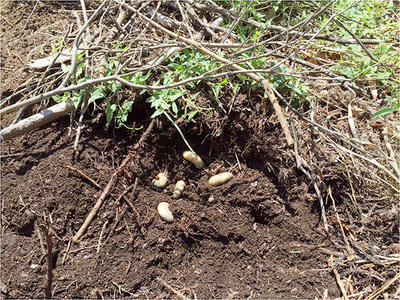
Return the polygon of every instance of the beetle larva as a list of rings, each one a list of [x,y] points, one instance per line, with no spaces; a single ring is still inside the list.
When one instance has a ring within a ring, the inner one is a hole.
[[[158,213],[162,219],[168,222],[172,222],[174,219],[173,215],[169,208],[169,204],[166,202],[162,202],[158,204],[157,209]]]
[[[233,174],[230,172],[225,172],[212,176],[209,180],[209,184],[215,186],[217,186],[225,183],[228,181],[233,178]]]
[[[184,181],[183,180],[179,180],[176,184],[175,187],[172,197],[176,199],[180,197],[186,185]]]
[[[201,158],[195,153],[191,151],[185,151],[183,154],[183,158],[189,161],[195,165],[195,167],[199,168],[200,169],[204,167],[204,164]]]
[[[156,177],[152,182],[153,185],[158,188],[162,188],[166,186],[168,178],[167,177],[166,173],[159,173]]]

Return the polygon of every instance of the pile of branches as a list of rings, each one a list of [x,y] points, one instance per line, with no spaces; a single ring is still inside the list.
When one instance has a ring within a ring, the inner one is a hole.
[[[2,101],[1,115],[20,109],[12,125],[4,129],[0,133],[4,141],[28,132],[69,113],[75,109],[72,103],[64,102],[46,109],[39,114],[16,123],[26,107],[64,93],[85,89],[106,82],[116,81],[128,88],[138,90],[160,90],[188,84],[192,82],[216,80],[216,78],[244,74],[250,79],[261,84],[278,117],[289,146],[293,144],[293,139],[289,131],[287,121],[277,100],[276,93],[265,75],[280,74],[277,69],[281,64],[290,63],[298,64],[308,69],[300,73],[283,74],[313,80],[320,79],[334,81],[353,91],[362,91],[353,83],[354,79],[338,76],[320,64],[314,64],[300,58],[311,41],[319,39],[344,44],[353,44],[358,43],[365,48],[364,44],[378,44],[379,40],[361,40],[357,38],[348,40],[342,38],[319,33],[322,28],[314,33],[307,32],[316,18],[328,12],[334,1],[324,5],[315,4],[315,12],[304,20],[289,28],[262,24],[219,6],[210,1],[203,5],[192,0],[179,1],[139,2],[130,3],[122,1],[104,1],[89,18],[86,13],[85,2],[81,1],[84,14],[83,26],[77,15],[78,30],[70,48],[64,42],[56,54],[33,62],[29,67],[35,69],[46,69],[38,81],[30,84]],[[164,86],[156,86],[135,84],[124,79],[126,75],[151,70],[162,70],[166,62],[175,53],[189,48],[196,49],[219,63],[217,68],[209,72]],[[261,37],[255,43],[252,39],[241,42],[233,30],[241,23],[247,24],[260,30]],[[126,46],[126,50],[118,52],[119,69],[106,76],[107,57],[116,56],[115,41]],[[251,62],[262,57],[274,59],[278,58],[277,63],[270,68],[256,69],[251,66]],[[78,64],[83,62],[86,66],[85,71],[90,78],[78,84],[71,84],[76,73]],[[54,72],[55,65],[71,61],[68,73]],[[18,103],[6,106],[11,99],[29,90]],[[221,26],[225,19],[233,20],[232,26],[226,28]],[[268,48],[268,52],[262,55],[252,55],[262,48]],[[242,53],[251,53],[250,57],[245,59],[237,59]],[[88,102],[84,100],[81,105],[82,113],[86,110]],[[330,19],[334,20],[341,12],[331,12]],[[119,12],[117,18],[113,17],[113,12],[118,6]],[[61,80],[56,89],[48,89]],[[63,40],[67,40],[71,33],[67,32]],[[224,55],[218,53],[222,48]],[[84,58],[79,55],[85,51]]]
[[[360,137],[355,125],[351,103],[347,108],[348,131],[344,128],[328,128],[325,124],[316,122],[314,105],[307,115],[293,108],[288,99],[272,85],[269,79],[273,74],[298,78],[311,82],[325,82],[329,85],[338,85],[353,97],[366,94],[365,87],[356,85],[356,78],[348,78],[331,72],[332,62],[316,57],[311,60],[308,51],[315,41],[346,45],[355,44],[360,46],[369,57],[374,58],[366,46],[379,44],[381,40],[369,39],[360,39],[349,31],[353,39],[321,33],[325,29],[316,27],[316,19],[324,15],[327,20],[345,28],[338,18],[344,11],[334,11],[332,6],[335,1],[308,1],[313,13],[298,23],[289,27],[261,24],[245,15],[252,2],[243,1],[244,12],[240,14],[208,0],[201,3],[194,0],[144,1],[103,0],[88,16],[85,1],[81,0],[83,20],[77,15],[77,29],[66,32],[59,49],[54,55],[32,62],[29,67],[41,73],[39,80],[21,88],[1,102],[0,115],[18,111],[12,124],[0,131],[1,140],[8,140],[34,130],[47,123],[69,114],[74,117],[79,111],[74,149],[78,146],[84,115],[91,103],[102,106],[98,101],[105,97],[102,93],[98,98],[90,94],[93,87],[108,83],[118,83],[127,89],[152,92],[184,86],[202,81],[209,82],[228,77],[243,76],[263,88],[265,97],[260,100],[264,108],[271,105],[280,125],[287,144],[293,151],[297,166],[311,181],[319,200],[325,231],[330,230],[325,210],[325,196],[334,200],[329,188],[324,186],[324,178],[301,155],[299,148],[299,133],[295,129],[299,123],[307,123],[319,140],[335,150],[342,159],[337,162],[347,166],[350,160],[355,168],[372,168],[375,172],[375,179],[394,193],[399,193],[400,172],[396,158],[396,151],[386,139],[383,147]],[[168,62],[176,54],[187,49],[195,50],[215,62],[215,68],[207,72],[161,85],[154,81],[138,83],[130,80],[131,76],[152,71],[154,75],[169,70]],[[235,34],[235,27],[245,25],[260,31],[257,39],[244,39]],[[66,101],[50,106],[50,99],[62,95],[72,95],[76,91],[86,91],[80,102]],[[97,204],[85,226],[74,238],[74,242],[79,240],[114,183],[118,172],[113,177],[104,196]],[[343,232],[349,263],[358,257],[351,242],[352,236]],[[347,297],[348,289],[343,284],[332,260],[329,264],[335,274],[343,295]],[[41,111],[20,120],[28,107],[39,103]],[[298,72],[284,73],[278,67],[287,64],[298,66]],[[263,57],[274,63],[256,68],[251,63]],[[77,80],[78,67],[84,65],[84,80]],[[378,266],[385,265],[385,261],[377,263],[382,257],[371,261]],[[385,283],[388,288],[399,276]],[[110,67],[110,61],[118,61],[114,69]],[[289,126],[288,115],[296,124]],[[360,255],[371,262],[370,255]],[[63,71],[59,65],[70,65]],[[162,111],[170,119],[168,111]]]

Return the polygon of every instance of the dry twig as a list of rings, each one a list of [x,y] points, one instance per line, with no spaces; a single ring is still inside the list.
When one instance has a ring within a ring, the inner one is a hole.
[[[50,235],[45,225],[41,224],[40,226],[39,224],[40,230],[44,233],[42,234],[46,237],[47,247],[47,281],[45,290],[45,294],[47,299],[51,299],[52,297],[51,289],[52,285],[53,275],[52,271],[53,267],[53,263],[52,244],[52,240]]]
[[[101,186],[95,181],[87,175],[78,169],[69,165],[66,165],[64,166],[71,170],[76,172],[82,176],[89,181],[98,188],[101,189]]]
[[[342,293],[343,298],[344,300],[348,300],[348,297],[342,281],[338,272],[334,266],[333,260],[333,256],[330,256],[329,260],[328,258],[328,265],[332,270],[334,274],[338,285]]]
[[[387,289],[397,281],[399,281],[400,275],[400,273],[397,273],[394,277],[383,284],[382,287],[372,293],[365,298],[365,300],[370,300],[374,299],[384,292]],[[400,282],[396,283],[399,284],[399,283]]]

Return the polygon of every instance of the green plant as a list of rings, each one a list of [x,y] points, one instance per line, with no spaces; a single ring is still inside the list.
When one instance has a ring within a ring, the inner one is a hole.
[[[387,107],[381,109],[375,113],[371,116],[372,119],[375,118],[386,115],[391,113],[396,112],[400,113],[400,103],[399,99],[394,99],[388,96],[386,96],[386,98],[388,105]]]
[[[291,76],[284,75],[278,74],[272,74],[269,78],[272,84],[275,89],[286,89],[290,91],[292,99],[294,99],[296,104],[300,104],[309,99],[308,94],[309,89],[302,79]],[[283,63],[275,68],[276,73],[285,73],[289,74],[293,71]],[[272,62],[271,67],[272,67],[276,64]]]
[[[122,85],[120,82],[112,81],[108,81],[100,85],[94,86],[87,92],[89,105],[94,103],[100,99],[106,99],[105,104],[106,121],[108,125],[110,125],[115,116],[115,127],[117,128],[124,127],[130,129],[126,124],[128,116],[132,109],[134,101],[130,100],[125,102],[121,105],[117,103],[113,103],[113,99],[117,99],[117,95],[122,89]],[[57,102],[68,102],[73,104],[77,109],[85,96],[85,91],[79,91],[67,92],[62,95],[54,96],[53,100]],[[74,84],[82,83],[88,80],[93,79],[91,75],[84,76],[85,63],[79,63],[76,68],[73,78],[71,81]],[[146,81],[152,73],[149,71],[145,74],[139,72],[132,75],[122,75],[122,78],[135,84],[146,84]],[[114,58],[108,58],[107,62],[105,75],[109,76],[115,73],[121,65],[119,61]],[[71,70],[71,66],[63,64],[61,66],[62,71],[66,74]],[[84,57],[85,53],[79,53],[76,60],[79,61]],[[121,43],[116,43],[115,47],[122,47]],[[126,51],[126,47],[121,49]],[[144,93],[145,91],[140,92]]]
[[[155,111],[151,117],[154,118],[166,112],[170,113],[176,118],[181,117],[189,121],[193,119],[198,113],[207,112],[211,112],[210,108],[201,107],[196,103],[195,99],[199,96],[200,92],[194,92],[188,89],[195,89],[199,82],[191,82],[184,86],[177,88],[158,90],[153,91],[150,97],[146,100]],[[174,71],[162,72],[163,85],[170,85],[175,81],[179,81],[200,75],[213,70],[218,66],[217,61],[209,59],[205,56],[197,51],[189,50],[184,50],[180,53],[177,53],[171,60],[168,65]],[[223,81],[214,84],[214,90],[218,97],[218,95],[221,85],[226,83]],[[153,85],[159,85],[160,81],[156,81]],[[178,102],[182,103],[180,106]]]
[[[57,102],[68,102],[73,104],[77,109],[84,96],[85,92],[83,91],[74,91],[72,92],[67,92],[62,95],[54,96],[53,100]],[[95,86],[90,89],[89,94],[88,104],[91,104],[97,100],[105,97],[105,93],[104,89],[100,86]],[[86,81],[92,78],[89,76],[83,76],[85,67],[83,63],[77,65],[74,76],[73,83],[78,84]],[[68,66],[62,63],[61,67],[62,71],[66,74],[71,70],[71,65]],[[85,53],[82,53],[77,56],[78,60],[82,59]]]

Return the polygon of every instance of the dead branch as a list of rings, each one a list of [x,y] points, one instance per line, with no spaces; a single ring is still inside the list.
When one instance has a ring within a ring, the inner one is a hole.
[[[5,128],[0,131],[0,139],[4,140],[8,140],[32,131],[39,128],[44,125],[55,120],[60,118],[66,115],[71,112],[75,107],[71,104],[63,102],[55,105],[38,113],[20,121],[15,124]]]
[[[97,18],[99,14],[102,10],[109,2],[109,0],[104,0],[103,2],[96,10],[88,20],[82,27],[74,41],[73,47],[72,50],[72,57],[71,68],[60,85],[60,88],[65,87],[65,86],[71,77],[75,72],[76,68],[76,64],[78,49],[81,42],[81,38],[83,34],[91,23],[92,22]]]

